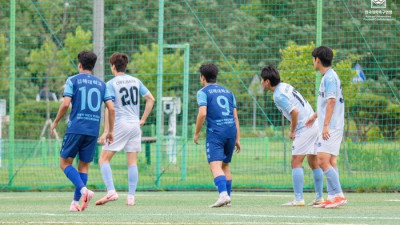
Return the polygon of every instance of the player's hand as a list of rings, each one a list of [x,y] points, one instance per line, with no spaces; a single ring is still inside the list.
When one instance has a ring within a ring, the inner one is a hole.
[[[323,140],[328,140],[330,137],[329,130],[329,126],[324,126],[322,133],[322,136]]]
[[[105,140],[107,144],[109,144],[113,143],[113,137],[114,139],[113,134],[113,133],[108,132],[106,135],[106,139],[105,137],[106,140]]]
[[[57,127],[58,123],[54,122],[53,122],[50,127],[50,132],[52,136],[54,133],[55,128]]]
[[[316,119],[315,114],[313,114],[306,122],[306,124],[305,122],[306,127],[312,127]]]
[[[235,144],[236,148],[235,152],[238,153],[240,153],[241,149],[241,145],[239,140],[236,140]]]
[[[141,128],[145,123],[145,120],[140,119],[142,120],[140,120],[140,124]]]
[[[196,143],[198,146],[199,144],[198,140],[199,138],[199,134],[195,134],[193,138],[195,144]]]
[[[105,145],[106,141],[106,137],[107,133],[103,133],[98,140],[98,143],[102,145]]]
[[[289,135],[290,138],[293,142],[295,140],[296,132],[295,131],[291,131]]]

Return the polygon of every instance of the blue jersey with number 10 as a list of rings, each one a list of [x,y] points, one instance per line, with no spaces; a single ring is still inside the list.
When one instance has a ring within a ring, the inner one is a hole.
[[[210,84],[198,91],[197,96],[197,101],[199,106],[207,106],[207,114],[206,118],[207,122],[207,132],[211,132],[220,135],[224,137],[228,137],[236,135],[236,126],[233,111],[236,107],[236,101],[234,96],[232,92],[224,87],[217,84]]]
[[[83,73],[71,77],[67,79],[64,91],[63,96],[72,98],[72,108],[66,133],[79,134],[93,136],[98,136],[101,116],[101,105],[103,101],[113,100],[106,88],[106,86],[104,82],[92,75]]]

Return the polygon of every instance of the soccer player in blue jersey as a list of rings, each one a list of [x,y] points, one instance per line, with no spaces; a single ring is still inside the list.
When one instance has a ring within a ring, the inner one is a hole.
[[[106,196],[97,201],[95,205],[101,205],[110,201],[114,201],[118,199],[118,195],[115,189],[112,176],[112,172],[110,162],[115,153],[124,149],[126,153],[128,168],[128,177],[129,191],[126,204],[131,206],[135,205],[135,193],[138,179],[137,156],[141,149],[141,126],[143,126],[151,111],[155,100],[150,92],[139,79],[125,73],[128,62],[128,55],[121,53],[114,53],[109,60],[111,68],[114,78],[107,82],[107,86],[110,91],[110,95],[115,99],[115,111],[116,111],[114,128],[115,134],[113,143],[108,145],[105,143],[108,130],[107,121],[104,132],[99,141],[103,145],[103,149],[99,161],[101,173],[108,192]],[[145,109],[140,119],[140,95],[146,99]]]
[[[52,134],[60,120],[66,112],[70,104],[72,104],[72,108],[60,153],[60,167],[68,178],[75,186],[75,192],[73,200],[70,206],[70,212],[83,211],[87,206],[94,195],[92,191],[86,188],[89,166],[93,159],[97,142],[99,130],[101,114],[101,104],[104,101],[109,112],[109,128],[106,139],[110,144],[113,140],[113,130],[115,111],[112,97],[108,93],[105,83],[91,74],[96,62],[97,57],[93,52],[87,51],[83,51],[78,54],[78,66],[79,74],[69,77],[66,82],[63,95],[64,99],[58,111],[56,118],[50,128]],[[77,154],[79,155],[78,171],[72,165],[73,161]],[[82,205],[79,207],[79,201],[82,196]]]
[[[316,144],[318,136],[318,128],[316,124],[306,127],[306,122],[314,113],[314,111],[308,102],[294,87],[289,84],[281,82],[281,79],[278,71],[272,64],[270,66],[263,68],[261,74],[261,83],[263,88],[273,92],[273,99],[277,107],[290,122],[290,131],[289,138],[293,141],[292,150],[292,158],[291,162],[292,170],[293,187],[294,191],[295,199],[282,205],[293,206],[305,206],[305,202],[303,196],[303,188],[304,172],[302,166],[305,156],[307,156],[308,163],[313,172],[314,182],[314,186],[316,194],[316,198],[310,205],[316,205],[320,204],[324,201],[322,197],[323,185],[323,173],[320,167],[319,167],[317,159]]]
[[[318,159],[320,167],[322,168],[327,179],[328,199],[322,204],[313,206],[315,207],[322,208],[335,208],[348,203],[342,191],[337,168],[337,156],[339,155],[341,142],[343,137],[344,123],[344,100],[342,91],[341,82],[335,71],[330,67],[333,59],[333,53],[331,49],[325,46],[321,46],[314,49],[312,53],[314,68],[322,74],[317,103],[317,112],[306,122],[309,127],[318,117],[319,136],[317,145]]]
[[[232,177],[229,166],[236,145],[236,152],[239,153],[241,149],[240,140],[240,132],[236,106],[236,101],[232,92],[220,85],[216,84],[218,72],[217,66],[213,64],[203,64],[200,68],[200,82],[204,87],[197,92],[197,100],[199,108],[194,137],[194,142],[198,145],[199,134],[205,120],[207,121],[206,144],[206,152],[208,163],[214,179],[214,182],[218,189],[219,197],[217,201],[209,207],[229,206],[231,202],[230,196],[232,185]]]

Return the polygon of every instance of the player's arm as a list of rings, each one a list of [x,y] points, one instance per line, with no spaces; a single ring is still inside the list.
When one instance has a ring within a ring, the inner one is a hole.
[[[296,128],[298,123],[298,119],[299,111],[298,112],[297,108],[294,108],[290,113],[291,117],[291,121],[290,128],[291,128],[290,133],[290,139],[293,140],[295,139],[296,133]]]
[[[332,118],[333,113],[336,101],[336,99],[334,98],[329,98],[327,102],[325,117],[325,119],[323,125],[323,129],[322,136],[324,140],[328,140],[330,136],[329,131],[329,124]]]
[[[56,127],[57,127],[58,123],[60,120],[65,114],[68,109],[71,102],[71,97],[69,97],[65,96],[63,101],[60,106],[56,117],[54,121],[51,125],[50,130],[51,134],[53,134]]]
[[[236,151],[238,154],[241,150],[240,139],[240,127],[238,117],[237,110],[235,107],[233,110],[233,113],[235,121],[237,132],[235,145],[236,147]]]
[[[114,104],[112,100],[109,100],[105,102],[105,104],[107,109],[106,112],[106,121],[108,125],[107,129],[106,140],[104,140],[108,143],[112,143],[113,141],[113,133],[115,117],[115,111]]]
[[[199,144],[198,140],[199,138],[199,134],[202,127],[206,118],[207,114],[207,106],[200,106],[199,109],[198,116],[197,116],[195,132],[194,137],[194,142],[197,144]]]
[[[305,122],[306,127],[312,127],[312,126],[317,118],[317,112],[315,112],[312,116],[307,119],[306,124]]]
[[[144,96],[145,100],[146,100],[145,109],[142,116],[140,121],[140,125],[143,126],[149,115],[150,114],[154,104],[155,100],[152,94],[149,92],[148,94]]]
[[[106,139],[108,132],[109,124],[109,120],[108,116],[109,118],[108,108],[105,108],[105,120],[103,133],[98,140],[98,143],[102,145],[105,145],[106,143]]]

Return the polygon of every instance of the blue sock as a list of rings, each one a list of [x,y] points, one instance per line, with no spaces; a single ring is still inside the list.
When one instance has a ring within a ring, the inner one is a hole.
[[[115,190],[115,189],[112,176],[112,171],[109,163],[104,163],[100,165],[100,169],[102,174],[103,180],[105,184],[107,191],[110,191]]]
[[[226,183],[227,192],[230,197],[231,194],[232,184],[232,180],[227,180]]]
[[[129,195],[135,195],[136,187],[137,187],[138,177],[138,170],[137,166],[129,166],[128,168],[128,172],[129,190]]]
[[[303,168],[295,168],[293,169],[292,169],[293,187],[296,200],[298,201],[303,200],[303,183],[304,175]]]
[[[88,174],[86,173],[81,173],[79,172],[80,177],[84,184],[86,186],[88,179]],[[81,197],[80,189],[76,188],[75,187],[74,200],[75,201],[79,201]]]
[[[85,186],[77,170],[71,165],[70,165],[65,168],[64,172],[68,179],[74,184],[75,188],[79,190]]]
[[[318,168],[313,170],[314,186],[316,194],[316,197],[317,199],[322,197],[323,191],[323,172],[321,168]]]
[[[221,175],[219,176],[215,178],[214,177],[214,182],[215,184],[218,188],[218,192],[220,193],[226,191],[227,191],[227,184],[226,186],[227,182],[226,177],[225,175]]]
[[[333,167],[330,167],[329,169],[324,172],[326,176],[328,185],[330,185],[331,189],[331,193],[333,193],[333,195],[338,194],[336,193],[341,193],[342,191],[338,175],[336,171]]]

